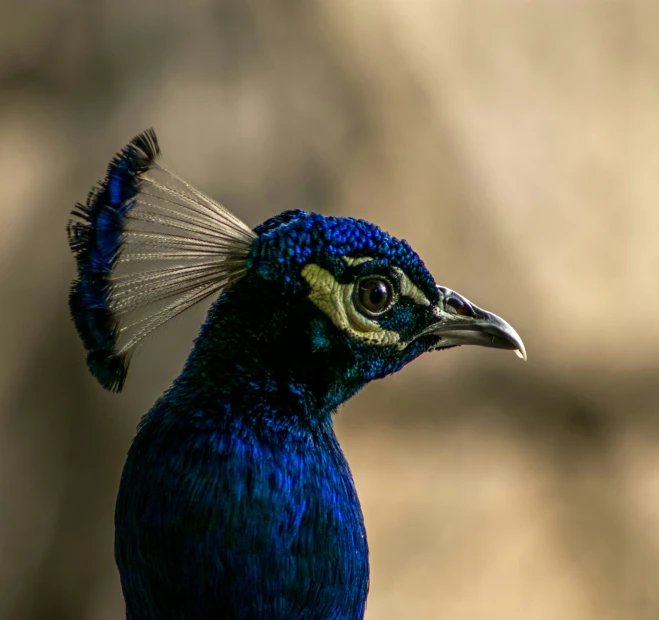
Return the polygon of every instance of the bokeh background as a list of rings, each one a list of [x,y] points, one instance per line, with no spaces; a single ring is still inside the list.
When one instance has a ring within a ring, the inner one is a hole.
[[[113,504],[125,453],[140,417],[179,372],[204,313],[200,311],[170,327],[139,354],[123,395],[105,394],[85,370],[83,350],[67,314],[67,291],[75,269],[64,236],[68,213],[103,173],[110,157],[141,129],[156,127],[168,166],[229,207],[252,226],[283,209],[297,208],[367,218],[412,243],[439,281],[512,322],[524,339],[530,357],[526,365],[509,352],[465,348],[425,357],[389,379],[371,385],[341,409],[336,423],[363,502],[372,551],[372,581],[367,620],[639,620],[659,618],[659,16],[655,0],[259,0],[0,0],[0,619],[5,620],[110,620],[123,618],[123,602],[113,559]]]

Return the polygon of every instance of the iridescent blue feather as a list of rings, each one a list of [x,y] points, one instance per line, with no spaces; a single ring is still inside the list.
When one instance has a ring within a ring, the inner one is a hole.
[[[75,325],[87,351],[87,362],[91,372],[106,390],[120,391],[125,381],[129,363],[129,352],[116,354],[119,326],[110,304],[112,281],[111,276],[122,248],[122,237],[126,223],[126,215],[135,205],[135,198],[140,190],[140,175],[149,169],[160,152],[155,132],[150,129],[138,136],[119,153],[110,163],[105,180],[90,192],[86,205],[78,204],[72,214],[79,220],[69,222],[68,230],[70,246],[76,258],[78,269],[78,278],[73,282],[70,293],[70,308]]]

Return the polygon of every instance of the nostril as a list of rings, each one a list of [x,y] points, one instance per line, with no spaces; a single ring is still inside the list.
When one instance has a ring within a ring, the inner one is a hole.
[[[473,310],[469,304],[464,302],[461,298],[457,297],[451,296],[446,299],[445,304],[448,310],[452,311],[456,314],[463,316],[468,316],[472,317],[476,315]]]

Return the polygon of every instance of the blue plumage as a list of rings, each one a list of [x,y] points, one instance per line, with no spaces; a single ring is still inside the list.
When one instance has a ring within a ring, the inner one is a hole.
[[[334,410],[370,381],[391,374],[424,352],[468,343],[516,350],[525,357],[521,340],[508,324],[445,287],[439,287],[407,242],[395,239],[369,222],[287,210],[251,231],[233,215],[167,171],[157,162],[158,144],[152,132],[139,136],[112,161],[106,179],[76,215],[83,220],[70,226],[71,242],[79,266],[71,295],[71,312],[88,354],[90,370],[106,388],[120,389],[125,377],[128,353],[143,337],[200,299],[219,292],[181,375],[142,421],[124,467],[116,509],[116,553],[129,620],[273,619],[362,619],[368,590],[368,551],[364,522],[351,474],[331,426]],[[124,318],[133,312],[139,316],[132,324]]]
[[[118,336],[109,303],[111,276],[120,252],[127,213],[134,205],[134,200],[140,189],[139,175],[148,170],[160,152],[154,131],[148,130],[123,149],[111,162],[108,168],[106,179],[90,192],[85,206],[79,204],[73,214],[79,220],[70,222],[68,229],[70,244],[77,260],[79,278],[73,283],[70,294],[70,308],[77,330],[88,352],[88,364],[92,373],[106,389],[120,390],[126,377],[128,362],[125,354],[115,354]]]

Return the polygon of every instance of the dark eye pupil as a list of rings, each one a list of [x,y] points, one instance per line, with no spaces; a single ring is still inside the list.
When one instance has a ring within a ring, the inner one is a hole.
[[[382,285],[381,285],[376,288],[371,289],[369,296],[369,301],[373,306],[377,306],[383,303],[386,299],[386,291]]]
[[[389,283],[385,280],[374,278],[370,278],[359,283],[359,302],[367,311],[375,313],[380,312],[387,308],[391,302],[393,295]]]

